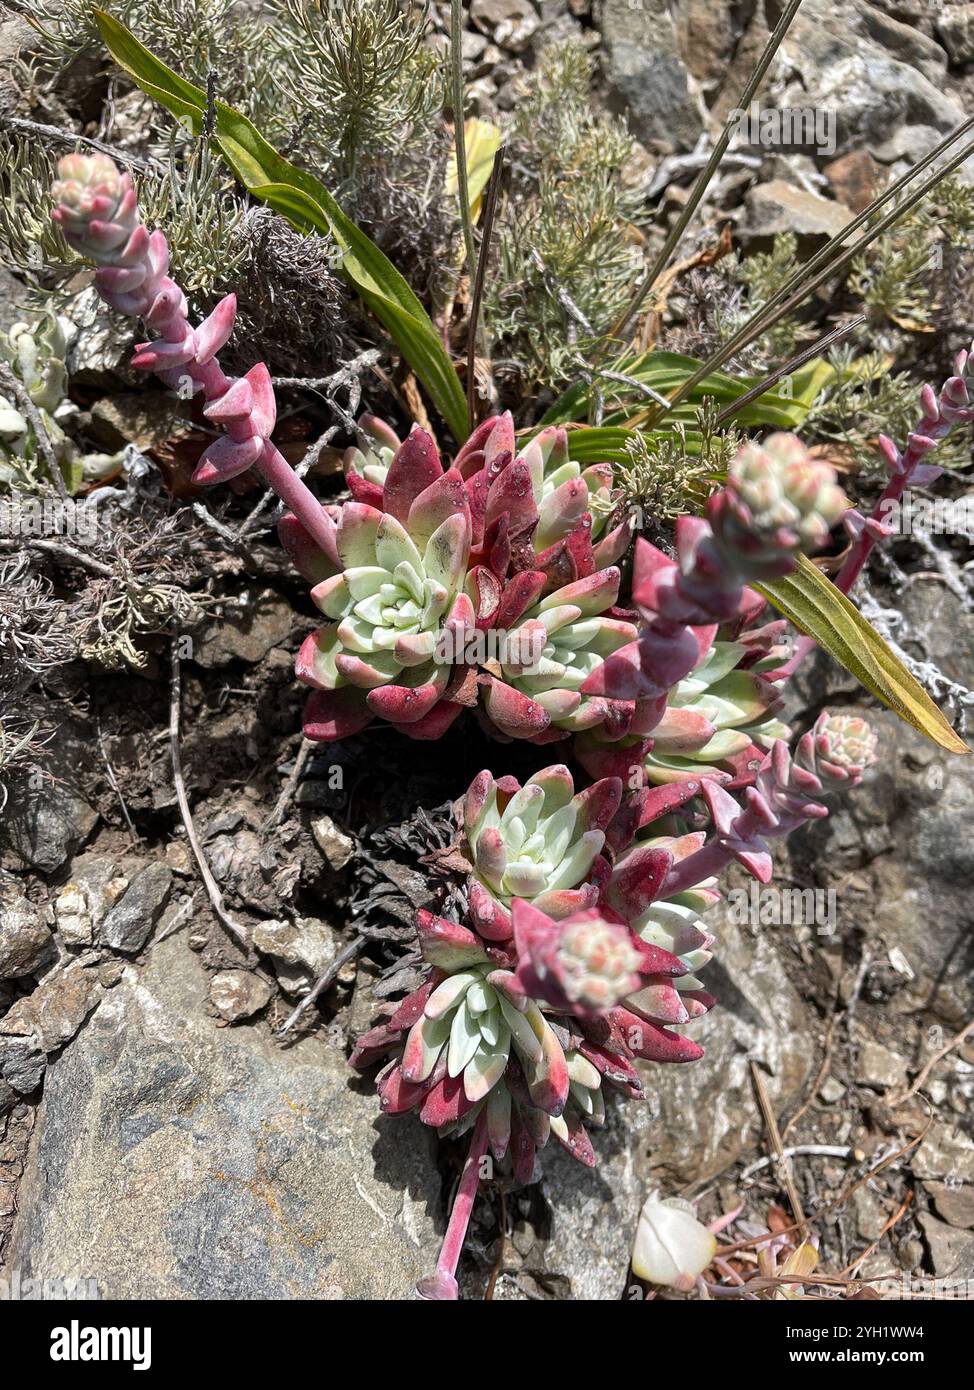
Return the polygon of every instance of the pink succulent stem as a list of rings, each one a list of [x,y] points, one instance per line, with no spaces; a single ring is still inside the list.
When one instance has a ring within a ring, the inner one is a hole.
[[[947,379],[938,395],[928,383],[921,392],[922,416],[915,428],[908,436],[907,446],[901,453],[892,441],[884,436],[880,436],[880,444],[891,471],[891,475],[869,518],[862,526],[833,583],[844,595],[850,593],[883,532],[891,504],[899,503],[907,489],[928,466],[924,462],[925,456],[949,434],[955,423],[970,421],[974,414],[970,408],[966,379],[970,354],[963,350],[955,359],[955,374]],[[774,675],[775,679],[788,679],[816,644],[810,636],[802,635],[797,642],[793,655]]]
[[[729,848],[720,840],[715,838],[673,866],[664,883],[660,897],[670,898],[690,889],[711,878],[719,876],[735,857]]]
[[[457,1297],[455,1275],[479,1187],[481,1165],[488,1146],[487,1112],[485,1107],[478,1117],[437,1264],[435,1274],[420,1287],[425,1296],[440,1299]]]
[[[107,157],[72,155],[60,161],[53,214],[70,244],[98,265],[94,283],[103,300],[119,312],[144,322],[151,338],[137,346],[133,366],[156,373],[166,385],[203,393],[207,417],[224,430],[200,461],[193,479],[203,484],[226,480],[254,466],[326,553],[333,545],[333,529],[322,507],[270,440],[276,419],[276,402],[269,373],[264,363],[253,367],[244,378],[231,379],[221,370],[217,354],[233,333],[237,297],[229,293],[197,328],[190,325],[185,295],[168,273],[171,254],[163,231],[149,232],[141,220],[136,191],[129,174],[121,172]]]

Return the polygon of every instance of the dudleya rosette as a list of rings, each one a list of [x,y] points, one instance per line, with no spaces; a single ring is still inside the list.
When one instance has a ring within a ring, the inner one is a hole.
[[[470,912],[477,931],[487,939],[504,941],[512,936],[511,904],[515,898],[525,899],[552,918],[562,918],[594,904],[599,894],[595,878],[607,827],[619,807],[622,786],[617,779],[604,779],[576,794],[570,770],[559,763],[535,773],[522,787],[513,777],[495,779],[486,769],[473,780],[463,803],[465,841],[472,866],[469,888]]]

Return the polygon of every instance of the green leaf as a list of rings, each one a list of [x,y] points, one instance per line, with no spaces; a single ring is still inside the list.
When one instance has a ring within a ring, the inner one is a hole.
[[[804,556],[793,573],[756,588],[801,631],[819,644],[886,706],[938,745],[954,753],[971,752],[915,678],[906,669],[853,603]]]
[[[623,358],[611,364],[609,370],[623,374],[665,396],[693,375],[701,364],[697,359],[673,352],[653,351],[634,358]],[[810,400],[805,399],[808,382],[812,380],[811,363],[803,369],[799,392],[792,395],[768,391],[734,416],[734,424],[742,427],[763,426],[792,429],[799,425],[807,412]],[[687,399],[665,417],[667,425],[679,420],[694,421],[696,410],[707,396],[715,398],[722,407],[730,404],[759,383],[758,377],[736,377],[720,371],[711,374],[691,392]],[[603,419],[604,426],[621,426],[631,423],[634,410],[641,414],[654,404],[634,388],[603,378],[601,387],[607,406]],[[585,383],[578,383],[565,392],[547,412],[540,425],[565,424],[587,418],[592,387]]]
[[[300,231],[331,232],[341,252],[341,272],[387,330],[459,442],[467,435],[467,406],[461,382],[437,331],[418,298],[385,255],[345,213],[320,181],[295,167],[272,148],[250,121],[220,100],[214,103],[214,142],[246,190],[284,216]],[[207,100],[205,91],[182,78],[145,48],[122,23],[102,10],[93,11],[100,33],[113,58],[145,92],[198,134],[203,130]]]

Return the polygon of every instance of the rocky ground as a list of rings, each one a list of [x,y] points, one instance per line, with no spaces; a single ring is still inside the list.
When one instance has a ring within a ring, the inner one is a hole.
[[[493,754],[470,729],[418,746],[380,727],[343,746],[304,747],[292,663],[314,611],[268,535],[230,546],[209,531],[192,542],[213,563],[204,603],[177,641],[143,638],[144,668],[112,672],[80,660],[61,670],[45,694],[59,711],[43,774],[13,787],[0,835],[0,1272],[95,1277],[104,1298],[404,1298],[433,1263],[460,1157],[411,1120],[382,1120],[371,1084],[348,1073],[347,1044],[417,976],[410,924],[415,907],[447,902],[453,881],[435,862],[450,840],[448,804]],[[467,1297],[618,1300],[632,1286],[627,1265],[639,1207],[652,1190],[697,1197],[707,1219],[741,1207],[727,1244],[793,1223],[796,1200],[821,1241],[819,1270],[834,1277],[974,1278],[974,1039],[946,1048],[974,1015],[972,923],[974,760],[952,760],[855,689],[853,680],[822,657],[809,664],[792,696],[795,727],[806,727],[821,709],[864,708],[881,733],[881,759],[860,788],[778,856],[778,883],[833,892],[837,919],[824,926],[741,925],[727,902],[713,912],[719,950],[706,979],[720,1007],[693,1027],[707,1054],[698,1065],[647,1070],[648,1104],[613,1107],[594,1174],[548,1151],[529,1187],[485,1186],[461,1274]],[[915,158],[969,110],[974,76],[974,4],[805,0],[775,81],[779,102],[833,107],[840,116],[834,155],[732,163],[719,196],[744,237],[759,245],[780,229],[819,239],[856,209],[869,168]],[[568,0],[473,0],[465,49],[478,110],[502,119],[541,43],[577,30],[599,58],[603,99],[627,116],[646,153],[642,177],[676,207],[700,161],[698,143],[727,109],[767,31],[762,5],[690,0]],[[957,539],[926,552],[901,544],[870,580],[876,601],[903,613],[895,640],[966,693],[974,684],[969,548]],[[775,1115],[793,1179],[791,1191],[760,1101]],[[212,892],[201,882],[189,830],[213,876]],[[174,751],[192,819],[178,806]],[[504,770],[519,772],[526,751],[512,750]],[[56,582],[79,582],[68,562]],[[151,427],[139,444],[154,459]]]

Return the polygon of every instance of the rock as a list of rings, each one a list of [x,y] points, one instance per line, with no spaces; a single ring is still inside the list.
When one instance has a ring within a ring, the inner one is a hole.
[[[193,661],[207,669],[218,668],[236,660],[255,665],[273,649],[289,640],[294,624],[294,615],[289,604],[273,590],[266,589],[259,592],[242,608],[229,608],[224,619],[208,622],[194,640]]]
[[[11,1087],[0,1075],[0,1116],[2,1116],[16,1103],[20,1100],[20,1093]]]
[[[691,90],[689,77],[681,55],[677,26],[665,0],[642,0],[638,9],[633,9],[627,0],[602,0],[603,68],[609,104],[626,115],[633,134],[643,143],[668,151],[692,149],[705,125],[700,103]]]
[[[747,214],[738,230],[742,240],[748,244],[769,240],[780,233],[793,232],[805,245],[813,247],[838,234],[853,217],[848,208],[780,179],[774,179],[751,188],[746,197]]]
[[[711,0],[678,0],[670,7],[674,16],[680,55],[690,75],[699,82],[703,90],[709,91],[719,86],[725,78],[728,60],[734,49],[737,32],[736,21],[730,5],[714,5]]]
[[[789,981],[773,932],[765,927],[753,934],[733,921],[726,902],[710,911],[706,920],[716,935],[715,955],[704,971],[704,986],[717,997],[717,1006],[687,1030],[705,1049],[705,1057],[690,1065],[643,1066],[643,1076],[655,1123],[647,1130],[649,1167],[679,1182],[709,1178],[732,1162],[761,1131],[762,1123],[754,1095],[749,1063],[752,1058],[761,1066],[768,1095],[777,1111],[803,1087],[811,1068],[813,1024],[802,1001]],[[629,1109],[639,1111],[639,1103],[631,1102]]]
[[[46,1055],[32,1037],[8,1036],[2,1031],[5,1020],[0,1020],[0,1102],[9,1092],[16,1099],[35,1090],[42,1080],[46,1066]]]
[[[872,707],[867,715],[879,738],[880,760],[855,793],[832,801],[830,817],[790,838],[790,849],[815,865],[824,887],[834,886],[842,909],[850,875],[861,870],[868,885],[863,899],[871,905],[862,923],[877,961],[886,956],[896,987],[891,1008],[907,1016],[922,1011],[939,1017],[948,1028],[958,1029],[974,1014],[969,884],[974,881],[974,839],[959,830],[974,819],[974,760],[945,754],[888,710]],[[926,654],[952,679],[974,687],[974,620],[942,585],[916,584],[901,596],[909,634],[921,633]],[[842,701],[828,703],[833,712],[842,712]],[[891,963],[907,962],[909,974]],[[929,1052],[940,1045],[933,1032]],[[916,1060],[921,1066],[928,1056],[924,1052]],[[917,655],[912,639],[907,648]]]
[[[22,795],[6,807],[0,835],[3,864],[13,868],[32,867],[45,874],[55,872],[91,833],[98,820],[97,814],[77,789],[76,781],[79,769],[88,765],[87,743],[66,725],[62,725],[59,739],[50,759],[49,773],[29,780]]]
[[[294,921],[272,920],[261,922],[255,929],[252,942],[257,949],[290,967],[297,967],[300,973],[306,973],[315,978],[323,974],[339,950],[331,928],[319,919],[299,918]]]
[[[185,404],[171,393],[145,391],[138,393],[119,392],[99,399],[91,408],[90,434],[105,449],[118,450],[131,443],[143,452],[190,433],[185,422]]]
[[[927,1136],[914,1153],[911,1160],[911,1166],[915,1177],[922,1179],[945,1179],[952,1182],[974,1183],[974,1141],[959,1127],[950,1125],[938,1118],[934,1122]]]
[[[941,1221],[929,1213],[923,1213],[918,1217],[933,1268],[934,1275],[939,1278],[970,1279],[974,1274],[974,1233],[960,1230]]]
[[[827,179],[837,201],[855,213],[863,211],[886,181],[886,176],[881,165],[866,150],[856,150],[826,164],[822,171]]]
[[[17,1000],[0,1020],[0,1079],[20,1094],[28,1094],[36,1088],[44,1074],[47,1057],[73,1038],[87,1017],[99,1004],[110,981],[101,976],[96,957],[87,962],[73,961],[48,973],[32,993]]]
[[[333,870],[338,871],[345,867],[354,854],[356,843],[354,839],[340,829],[328,814],[312,818],[311,829],[316,842]]]
[[[39,910],[25,898],[20,896],[5,896],[0,905],[0,979],[9,980],[29,975],[52,958],[54,944],[49,928],[43,923]]]
[[[767,1089],[776,1110],[800,1090],[812,1066],[811,1022],[802,1002],[788,980],[772,933],[766,929],[752,937],[732,920],[726,904],[718,905],[707,917],[717,935],[716,955],[704,971],[705,986],[719,998],[716,1009],[686,1029],[707,1049],[701,1061],[685,1066],[639,1065],[647,1092],[646,1103],[609,1098],[607,1126],[594,1136],[598,1164],[594,1171],[581,1166],[560,1148],[547,1147],[539,1157],[543,1188],[550,1206],[551,1232],[543,1257],[547,1274],[569,1279],[572,1299],[618,1300],[623,1294],[638,1212],[654,1188],[669,1197],[686,1181],[707,1181],[735,1160],[763,1129],[753,1090],[749,1058],[762,1064]]]
[[[268,983],[249,971],[237,970],[225,970],[214,975],[210,985],[210,1000],[222,1017],[231,1022],[250,1017],[266,1006],[270,999],[272,990]]]
[[[92,944],[106,915],[125,893],[132,879],[144,869],[144,860],[133,856],[120,859],[91,853],[78,856],[71,864],[71,879],[55,894],[49,910],[49,920],[65,946],[82,947]]]
[[[862,0],[805,0],[781,45],[779,66],[792,75],[775,103],[781,107],[826,109],[834,113],[836,125],[836,156],[857,148],[873,148],[902,126],[927,125],[944,134],[962,121],[965,113],[943,89],[943,49],[912,25],[902,24]],[[753,23],[766,31],[766,22],[759,13]],[[730,74],[728,88],[737,74]]]
[[[530,0],[472,0],[469,12],[472,20],[483,32],[490,35],[495,43],[510,52],[518,53],[524,50],[539,25],[539,17]]]
[[[953,4],[941,13],[936,22],[936,31],[946,49],[951,61],[958,65],[964,65],[974,61],[974,4],[969,3]]]
[[[834,1104],[843,1098],[846,1092],[845,1085],[832,1076],[828,1076],[822,1084],[818,1093],[821,1099],[828,1104]]]
[[[148,865],[133,878],[119,899],[108,911],[98,930],[98,941],[116,950],[133,954],[142,950],[167,901],[171,888],[173,874],[167,863],[156,862]]]
[[[202,1007],[209,985],[206,973],[178,937],[156,945],[143,970],[126,964],[123,978],[72,1046],[50,1064],[9,1248],[8,1264],[28,1275],[50,1270],[96,1278],[103,1298],[170,1299],[409,1299],[416,1279],[433,1267],[439,1240],[430,1213],[440,1212],[440,1179],[431,1160],[433,1139],[413,1119],[379,1120],[375,1096],[355,1089],[343,1057],[317,1039],[305,1038],[283,1053],[264,1028],[214,1030]]]
[[[880,1090],[894,1089],[903,1085],[907,1077],[907,1064],[905,1060],[884,1046],[872,1040],[867,1040],[862,1044],[859,1054],[859,1075],[865,1084]]]
[[[648,1110],[637,1102],[610,1107],[605,1128],[596,1134],[598,1164],[594,1170],[582,1166],[559,1146],[546,1148],[540,1156],[543,1193],[550,1209],[550,1232],[543,1251],[546,1275],[568,1279],[567,1299],[591,1301],[618,1301],[625,1287],[638,1216],[652,1185],[646,1177],[646,1156],[652,1120]]]
[[[69,947],[90,945],[93,940],[93,924],[87,895],[83,886],[72,882],[65,886],[57,895],[50,909],[50,919],[56,927],[65,945]]]
[[[974,1186],[940,1182],[925,1182],[924,1187],[936,1206],[937,1212],[949,1225],[960,1228],[974,1228]]]

